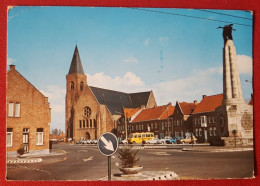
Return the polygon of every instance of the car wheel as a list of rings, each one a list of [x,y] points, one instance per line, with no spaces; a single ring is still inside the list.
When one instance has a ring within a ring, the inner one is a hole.
[[[136,144],[136,142],[134,141],[131,143]]]

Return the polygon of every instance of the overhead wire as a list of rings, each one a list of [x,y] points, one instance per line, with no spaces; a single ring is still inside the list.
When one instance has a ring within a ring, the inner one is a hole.
[[[195,16],[183,14],[168,12],[161,11],[152,9],[136,8],[131,8],[129,9],[133,9],[137,10],[150,12],[164,14],[178,16],[180,16],[192,18],[204,20],[211,21],[226,23],[232,24],[231,23],[231,22],[227,21],[219,20],[218,19],[206,18]],[[234,24],[242,26],[252,27],[252,25],[244,24],[240,23],[236,23],[232,22],[233,25]]]

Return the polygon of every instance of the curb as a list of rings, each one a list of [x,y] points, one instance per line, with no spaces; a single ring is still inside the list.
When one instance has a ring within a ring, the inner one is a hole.
[[[146,179],[149,180],[153,180],[151,181],[162,180],[171,180],[176,178],[179,176],[174,172],[170,173],[169,173],[165,175],[154,177]]]
[[[229,149],[189,149],[183,148],[182,151],[186,151],[201,152],[233,152],[246,151],[250,151],[254,149],[252,148],[245,148]]]
[[[11,160],[7,160],[7,163],[11,164],[18,163],[35,163],[42,162],[42,158],[33,158],[29,159],[21,159]]]

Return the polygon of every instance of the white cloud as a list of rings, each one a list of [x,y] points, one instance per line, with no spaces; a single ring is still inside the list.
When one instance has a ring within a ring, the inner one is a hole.
[[[200,101],[203,94],[204,95],[212,95],[220,93],[222,93],[222,82],[216,79],[216,76],[222,76],[221,67],[217,67],[215,68],[211,68],[199,71],[194,71],[191,75],[184,78],[165,82],[158,84],[153,85],[152,89],[156,95],[156,99],[158,104],[166,104],[169,102],[173,102],[173,104],[176,104],[172,101],[181,101],[192,102],[196,100]]]
[[[66,91],[65,89],[55,85],[48,85],[50,86],[45,86],[47,87],[43,90],[39,90],[43,93],[44,96],[48,97],[48,101],[50,102],[50,106],[52,110],[53,113],[59,113],[64,112],[65,108],[65,99]]]
[[[123,62],[128,63],[138,63],[138,59],[132,56],[131,57],[124,59]]]
[[[8,58],[7,61],[7,65],[10,65],[14,63],[15,61],[16,63],[16,59],[10,58]]]
[[[151,39],[146,39],[144,42],[144,46],[149,46]]]
[[[252,61],[252,57],[244,55],[237,55],[237,60],[240,74],[247,74],[252,75],[252,67],[253,63]]]
[[[145,85],[141,78],[131,72],[128,72],[122,77],[117,76],[113,78],[113,77],[106,75],[102,72],[100,72],[93,75],[88,75],[88,84],[91,85],[102,88],[104,88],[112,90],[127,92],[143,91],[145,90],[144,85]]]

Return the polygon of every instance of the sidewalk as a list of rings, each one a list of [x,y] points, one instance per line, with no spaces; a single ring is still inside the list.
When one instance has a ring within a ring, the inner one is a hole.
[[[42,162],[42,157],[51,156],[64,155],[62,154],[68,153],[63,150],[59,150],[53,149],[50,153],[46,154],[29,154],[23,157],[7,157],[6,163],[10,164],[19,163],[37,163]]]
[[[170,171],[141,171],[140,173],[136,174],[131,174],[127,175],[122,173],[118,173],[118,174],[111,175],[111,181],[137,181],[152,180],[150,181],[157,180],[171,180],[178,179],[178,175],[174,172]],[[101,181],[108,181],[108,177],[107,176],[100,179],[98,180]]]

